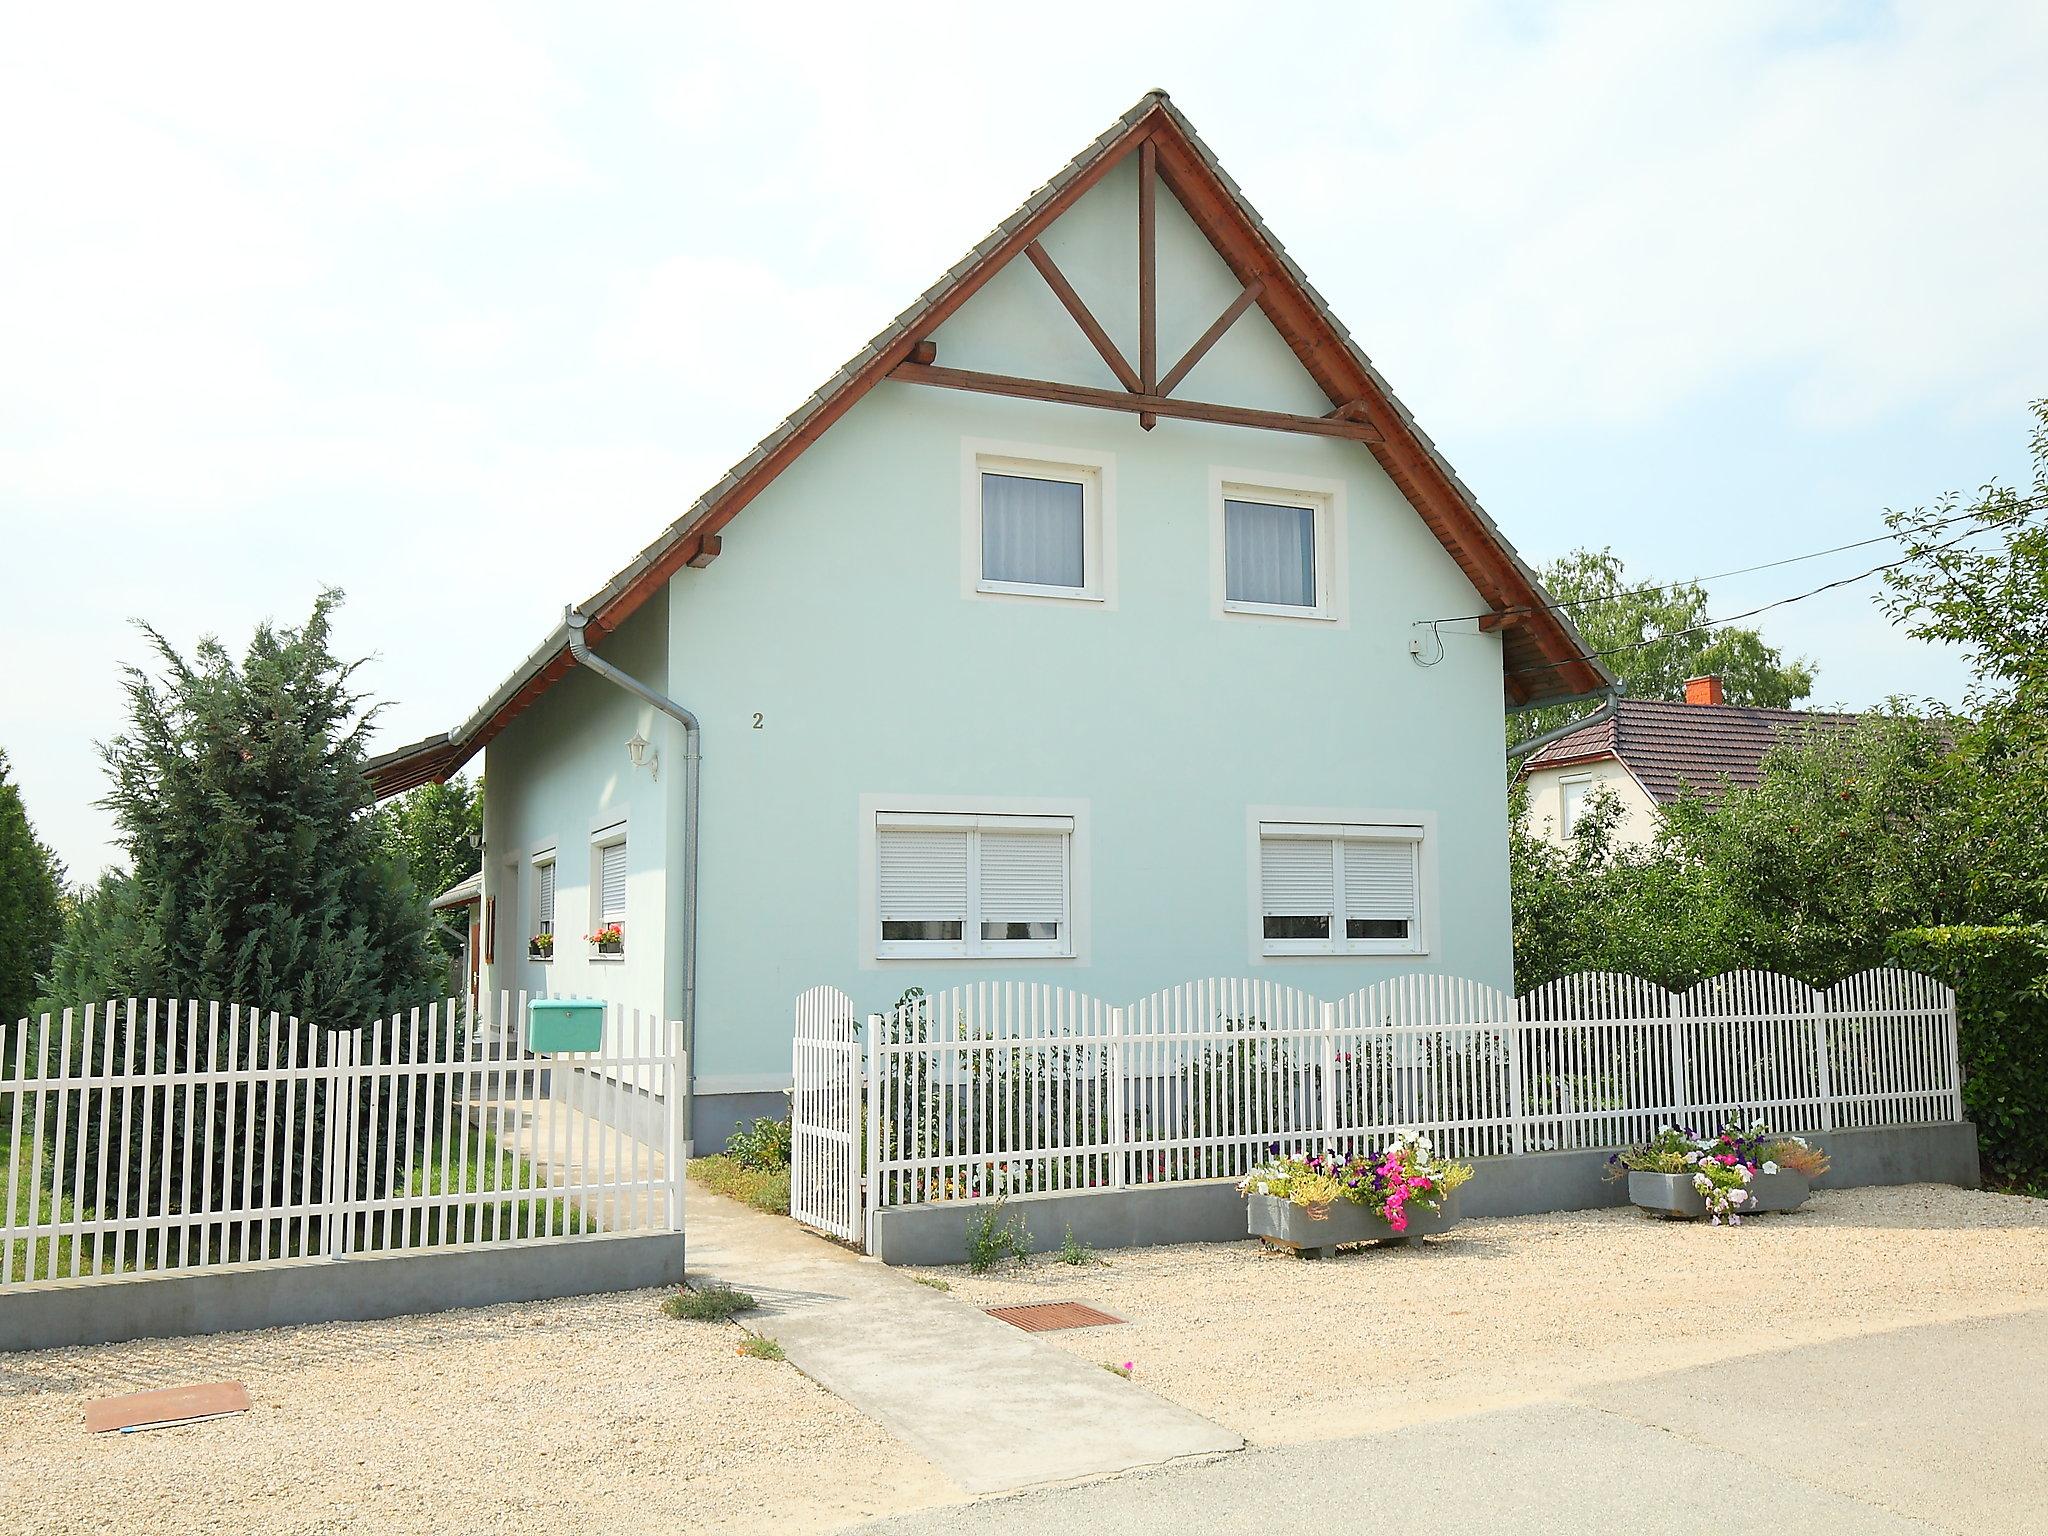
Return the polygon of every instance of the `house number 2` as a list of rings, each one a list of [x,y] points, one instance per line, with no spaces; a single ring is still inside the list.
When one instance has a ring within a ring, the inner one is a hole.
[[[758,730],[763,729],[764,717],[761,712],[754,712],[752,716],[752,728]]]

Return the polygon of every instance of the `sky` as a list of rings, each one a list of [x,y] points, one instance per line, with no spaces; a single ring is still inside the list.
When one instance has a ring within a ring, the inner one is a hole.
[[[379,749],[440,732],[466,716],[575,602],[594,591],[865,340],[1150,87],[1165,87],[1526,558],[1609,545],[1643,578],[1691,577],[1881,533],[1883,511],[2026,474],[2027,401],[2048,394],[2048,6],[2015,4],[1288,5],[1254,29],[1241,5],[1111,6],[795,6],[43,6],[0,0],[0,643],[0,734],[33,821],[79,880],[118,860],[96,745],[122,728],[121,664],[148,659],[131,620],[146,619],[182,648],[211,632],[238,649],[257,622],[301,620],[323,586],[346,590],[336,641],[384,707]],[[1958,701],[1962,664],[1890,627],[1863,585],[1762,618],[1768,640],[1818,665],[1817,704],[1863,707],[1895,694]],[[1874,564],[1867,550],[1710,586],[1729,613]]]

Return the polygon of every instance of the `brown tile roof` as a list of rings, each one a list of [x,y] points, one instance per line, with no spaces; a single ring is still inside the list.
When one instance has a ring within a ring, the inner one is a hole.
[[[1555,741],[1529,757],[1522,774],[1613,757],[1623,763],[1659,806],[1675,802],[1687,786],[1712,799],[1724,780],[1746,787],[1760,782],[1763,755],[1789,733],[1815,729],[1838,729],[1857,720],[1854,715],[1732,705],[1691,705],[1676,701],[1624,699],[1607,719]]]

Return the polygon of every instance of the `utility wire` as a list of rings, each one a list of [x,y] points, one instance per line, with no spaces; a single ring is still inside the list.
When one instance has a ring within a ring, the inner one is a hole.
[[[1721,618],[1707,620],[1637,642],[1585,652],[1557,661],[1514,669],[1512,675],[1522,676],[1609,656],[1633,653],[1677,638],[1714,629],[1847,586],[1965,542],[1969,538],[2004,527],[2026,513],[2048,505],[2048,501],[2016,504],[2011,510],[2014,516],[1971,530],[1951,539],[1843,578]],[[1960,519],[1950,519],[1936,526],[1946,526]]]
[[[1499,612],[1517,614],[1541,612],[1562,612],[1592,605],[1629,599],[1777,568],[1909,537],[1906,533],[1891,532],[1819,550],[1788,556],[1734,569],[1670,582],[1632,586],[1623,591],[1543,604],[1517,605]],[[2048,509],[2048,497],[2040,500],[2016,503],[2010,510],[2011,516],[1987,524],[1980,531],[1992,531],[2035,511]],[[1422,621],[1416,623],[1443,624],[1494,617],[1494,610],[1483,613]],[[1977,516],[1974,510],[1937,521],[1928,531],[1936,531]]]

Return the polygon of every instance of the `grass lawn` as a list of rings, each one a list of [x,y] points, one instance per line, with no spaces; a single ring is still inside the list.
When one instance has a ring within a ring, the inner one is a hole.
[[[4,1208],[11,1178],[13,1182],[13,1220],[19,1225],[72,1221],[81,1214],[68,1194],[59,1196],[53,1204],[46,1186],[50,1160],[47,1145],[42,1168],[32,1170],[29,1128],[24,1125],[19,1169],[10,1166],[13,1149],[11,1127],[0,1120],[0,1208]],[[64,1278],[72,1276],[73,1238],[61,1235],[55,1238],[42,1237],[31,1247],[19,1237],[9,1247],[5,1280],[12,1283],[51,1276],[51,1245],[55,1243],[55,1277]],[[113,1273],[121,1267],[110,1249],[105,1263],[94,1266],[90,1236],[79,1243],[79,1275]]]
[[[788,1168],[767,1172],[746,1168],[729,1155],[717,1154],[694,1159],[688,1166],[688,1176],[714,1192],[771,1214],[787,1215],[789,1211],[790,1177]]]
[[[579,1233],[598,1230],[598,1222],[587,1217],[568,1200],[528,1194],[497,1200],[481,1200],[454,1211],[427,1210],[424,1221],[414,1217],[411,1234],[401,1246],[419,1246]],[[475,1126],[468,1132],[469,1165],[460,1163],[460,1137],[451,1135],[434,1143],[412,1167],[404,1192],[409,1195],[436,1195],[454,1192],[477,1193],[532,1187],[538,1180],[531,1163],[499,1147],[495,1138]]]
[[[443,1244],[578,1233],[596,1230],[598,1225],[567,1200],[533,1193],[475,1201],[458,1210],[427,1209],[392,1219],[387,1237],[382,1216],[364,1219],[372,1248],[421,1247]],[[461,1140],[453,1135],[434,1142],[412,1167],[403,1186],[407,1196],[438,1195],[459,1190],[472,1194],[531,1187],[537,1180],[531,1164],[504,1149],[484,1130],[472,1126],[467,1138],[468,1166],[461,1166]],[[53,1200],[47,1186],[52,1155],[46,1144],[42,1168],[31,1171],[29,1127],[24,1127],[18,1172],[14,1171],[14,1220],[19,1225],[92,1219],[93,1211],[76,1206],[67,1192]],[[50,1276],[51,1246],[55,1244],[55,1276],[71,1277],[74,1239],[61,1235],[38,1239],[32,1253],[25,1240],[17,1239],[6,1256],[9,1283]],[[78,1241],[79,1275],[114,1273],[124,1267],[110,1245],[102,1263],[95,1267],[90,1236]],[[4,1215],[13,1147],[10,1127],[0,1121],[0,1215]]]

